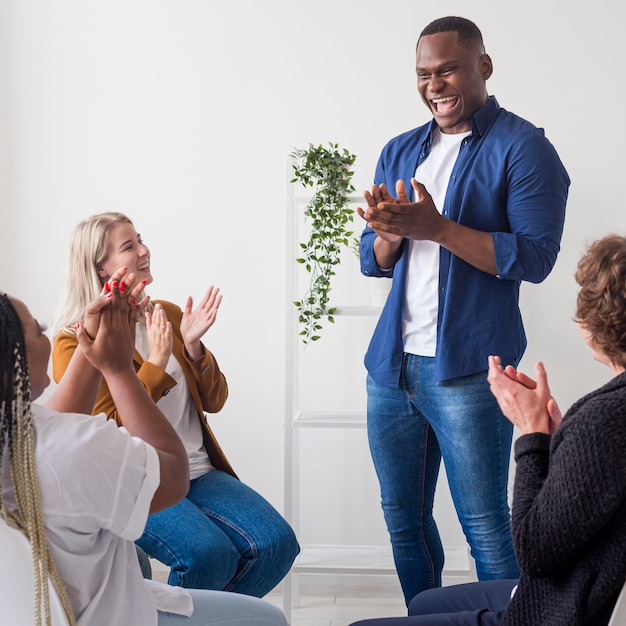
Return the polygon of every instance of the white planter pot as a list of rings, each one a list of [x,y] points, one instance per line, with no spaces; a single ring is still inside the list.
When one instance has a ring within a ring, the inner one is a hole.
[[[387,278],[369,277],[368,281],[370,289],[371,300],[372,306],[382,308],[386,302],[392,283],[392,279]]]

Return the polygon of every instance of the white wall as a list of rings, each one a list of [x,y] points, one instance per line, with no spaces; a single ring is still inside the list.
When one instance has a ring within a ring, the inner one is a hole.
[[[198,298],[209,284],[218,284],[225,295],[218,322],[205,338],[228,376],[232,394],[226,407],[211,423],[241,477],[282,509],[286,158],[291,149],[333,140],[357,154],[355,182],[358,191],[369,186],[378,154],[385,140],[429,119],[415,91],[414,48],[420,29],[432,19],[449,14],[467,15],[481,27],[495,70],[488,86],[501,105],[546,128],[573,180],[561,255],[551,276],[541,286],[525,285],[522,298],[530,346],[522,365],[529,370],[537,357],[545,360],[556,397],[564,407],[608,378],[608,372],[592,361],[570,321],[576,290],[572,275],[585,240],[622,228],[622,147],[625,137],[622,27],[614,5],[606,0],[576,6],[566,0],[511,2],[485,0],[430,3],[404,0],[266,0],[213,1],[119,0],[0,0],[0,287],[25,300],[39,320],[50,320],[62,282],[70,230],[81,218],[112,208],[128,213],[152,250],[155,281],[149,293],[181,304],[188,293]],[[318,530],[326,541],[386,541],[376,494],[368,495],[373,476],[362,433],[341,434],[338,441],[316,433],[302,451],[317,464],[308,484],[312,500],[306,505],[302,539],[308,542]],[[347,402],[349,394],[364,402],[360,361],[348,379],[318,393]],[[438,507],[448,546],[462,542],[442,486]],[[330,336],[327,343],[340,349],[331,359],[341,359],[343,345]],[[354,338],[365,346],[371,330],[364,328]],[[351,500],[360,490],[368,493],[365,506]],[[324,478],[332,458],[341,463]],[[357,522],[342,513],[356,507]],[[332,486],[339,488],[337,501],[326,492]]]

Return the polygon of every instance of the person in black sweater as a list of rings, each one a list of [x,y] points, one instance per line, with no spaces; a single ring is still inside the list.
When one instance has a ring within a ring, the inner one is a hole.
[[[579,399],[563,417],[549,389],[546,372],[542,363],[535,365],[536,381],[510,366],[503,368],[498,356],[489,356],[488,383],[503,412],[521,433],[515,444],[516,469],[512,515],[513,540],[521,571],[519,580],[487,581],[428,590],[415,596],[409,605],[409,617],[360,620],[350,626],[607,626],[626,575],[626,237],[610,235],[593,243],[579,262],[575,278],[580,287],[574,318],[595,359],[609,367],[614,376],[607,384]]]

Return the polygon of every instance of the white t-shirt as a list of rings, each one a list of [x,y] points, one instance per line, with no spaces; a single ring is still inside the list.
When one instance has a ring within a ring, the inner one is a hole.
[[[152,499],[161,479],[157,451],[148,444],[134,437],[103,414],[94,417],[76,414],[60,414],[33,403],[33,419],[36,436],[36,459],[47,538],[56,564],[66,589],[79,626],[126,626],[132,624],[152,626],[157,624],[157,607],[151,589],[144,583],[133,542],[142,534]],[[8,475],[3,475],[3,494],[8,507],[16,508]],[[174,597],[185,589],[174,588]]]
[[[165,369],[166,373],[176,381],[176,385],[171,388],[168,393],[157,401],[157,405],[171,424],[183,443],[189,460],[190,479],[198,478],[213,469],[209,456],[204,446],[202,427],[182,368],[176,357],[172,353]],[[145,361],[149,355],[149,345],[147,333],[147,328],[145,324],[137,324],[136,333],[136,349]]]
[[[421,240],[410,240],[409,251],[402,330],[404,351],[413,354],[431,357],[435,356],[439,298],[438,294],[439,278],[439,245],[431,241]],[[462,140],[472,132],[445,135],[435,128],[430,155],[416,168],[415,179],[424,185],[432,197],[436,208],[441,212],[444,202],[450,176],[458,155]]]

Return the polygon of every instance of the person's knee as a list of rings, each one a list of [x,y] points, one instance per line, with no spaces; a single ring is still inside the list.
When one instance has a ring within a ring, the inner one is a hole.
[[[235,575],[239,564],[240,555],[234,546],[228,542],[209,543],[195,542],[186,546],[183,552],[171,564],[171,570],[168,583],[189,588],[217,590],[223,590]]]
[[[272,561],[278,567],[282,566],[285,572],[289,570],[300,551],[300,546],[296,536],[292,528],[288,525],[286,521],[282,521],[271,530],[261,537],[256,537],[256,546],[257,554],[256,559],[260,561]]]

